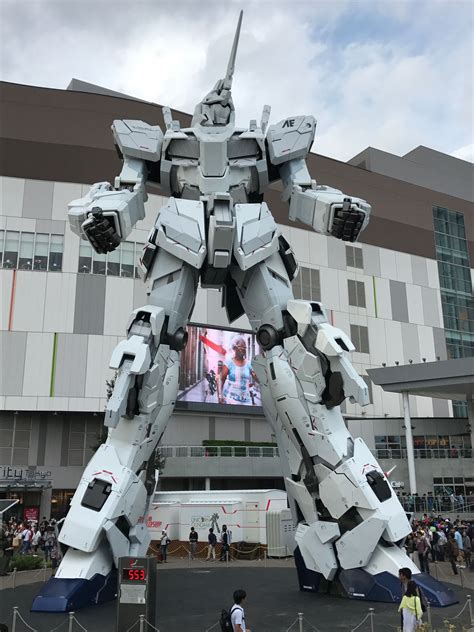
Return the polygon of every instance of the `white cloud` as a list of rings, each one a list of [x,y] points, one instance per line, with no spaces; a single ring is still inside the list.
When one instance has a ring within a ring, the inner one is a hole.
[[[189,112],[224,72],[240,5],[245,11],[233,92],[238,124],[247,125],[249,118],[259,118],[264,103],[272,105],[272,121],[297,113],[312,113],[319,120],[315,151],[345,161],[369,145],[400,155],[421,144],[449,153],[453,147],[464,147],[472,138],[472,44],[468,11],[461,2],[393,2],[349,0],[345,2],[182,2],[144,2],[130,3],[115,1],[12,2],[0,0],[1,76],[3,80],[62,88],[74,77]],[[378,27],[384,27],[383,36],[375,37]],[[377,25],[370,32],[371,20]],[[359,17],[358,27],[352,24]]]
[[[451,155],[466,161],[474,163],[474,143],[471,143],[452,152]]]

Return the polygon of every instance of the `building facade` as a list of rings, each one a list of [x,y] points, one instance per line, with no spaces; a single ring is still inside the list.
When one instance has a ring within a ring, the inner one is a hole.
[[[119,96],[77,90],[55,90],[3,83],[1,87],[0,206],[0,497],[20,497],[21,508],[59,515],[64,513],[84,467],[100,439],[107,387],[114,374],[107,368],[112,350],[123,335],[130,310],[147,302],[135,263],[164,198],[150,189],[146,217],[113,254],[98,256],[68,229],[67,203],[84,195],[92,182],[112,180],[121,171],[109,126],[114,118],[139,119],[163,126],[161,106]],[[357,349],[351,358],[357,371],[368,381],[371,403],[363,409],[346,401],[342,407],[352,434],[362,436],[387,469],[397,464],[394,477],[402,490],[407,481],[401,397],[371,384],[366,372],[370,368],[474,355],[474,301],[472,291],[474,240],[473,168],[469,163],[421,147],[400,158],[370,148],[347,163],[312,154],[307,163],[315,180],[371,201],[374,216],[359,243],[350,245],[325,237],[290,222],[277,185],[271,188],[265,197],[283,233],[295,251],[301,270],[294,282],[295,297],[324,302],[331,323],[349,333]],[[182,402],[178,406],[162,439],[162,454],[166,459],[161,485],[166,489],[232,488],[282,486],[281,471],[271,435],[259,406],[228,406],[205,402]],[[474,495],[471,431],[463,404],[423,397],[410,397],[420,492],[437,491]],[[229,325],[218,290],[199,289],[191,323],[202,328],[249,332],[246,316]],[[206,449],[202,441],[248,443],[246,449]],[[199,361],[197,350],[183,370],[183,384],[197,381],[192,372]],[[190,115],[173,112],[185,127]]]

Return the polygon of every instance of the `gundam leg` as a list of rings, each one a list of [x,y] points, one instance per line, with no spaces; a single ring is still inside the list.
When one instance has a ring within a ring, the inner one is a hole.
[[[414,574],[419,572],[401,546],[411,528],[405,513],[378,463],[362,439],[352,437],[345,425],[340,406],[345,397],[362,405],[368,404],[367,386],[350,363],[347,353],[355,349],[345,332],[329,325],[321,303],[293,299],[290,280],[286,271],[284,254],[277,253],[247,271],[232,270],[238,294],[263,351],[254,361],[254,369],[260,382],[264,412],[277,438],[289,501],[297,528],[295,557],[301,589],[317,591],[322,580],[337,581],[349,597],[395,602],[400,596],[398,569],[408,566]],[[417,579],[432,604],[447,605],[456,601],[454,594],[432,578],[418,574]]]
[[[119,558],[126,555],[146,556],[150,540],[144,521],[152,488],[147,485],[147,466],[164,431],[174,406],[178,388],[180,350],[185,346],[187,336],[185,328],[194,305],[197,283],[198,271],[167,252],[158,248],[149,278],[148,304],[133,311],[127,326],[127,338],[119,343],[112,354],[111,367],[117,371],[114,389],[105,413],[105,424],[108,428],[107,440],[99,448],[87,466],[76,491],[59,537],[61,543],[67,550],[56,574],[35,599],[32,609],[46,611],[65,611],[113,598],[116,588],[114,573]]]

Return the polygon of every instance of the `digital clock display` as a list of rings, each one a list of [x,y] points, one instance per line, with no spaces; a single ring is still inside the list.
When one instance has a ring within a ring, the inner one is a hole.
[[[143,568],[123,568],[122,571],[122,579],[127,581],[142,582],[146,581],[146,570]]]

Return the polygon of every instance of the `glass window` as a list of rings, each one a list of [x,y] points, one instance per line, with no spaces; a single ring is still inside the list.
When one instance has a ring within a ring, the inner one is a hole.
[[[311,300],[311,286],[310,269],[302,266],[301,271],[302,297],[302,299],[307,300]]]
[[[51,235],[47,234],[37,233],[35,241],[34,258],[34,270],[47,270],[48,266],[48,256],[50,236]]]
[[[107,259],[107,254],[99,254],[93,251],[93,267],[92,269],[94,274],[105,275],[106,271]]]
[[[320,278],[320,273],[318,269],[310,269],[311,275],[311,300],[316,301],[321,301]]]
[[[121,272],[121,277],[126,277],[133,278],[134,274],[134,243],[126,241],[121,243],[122,249]]]
[[[3,268],[12,269],[16,268],[18,259],[19,239],[19,232],[13,231],[6,231],[5,246],[3,261]]]
[[[83,240],[82,239],[80,243],[78,273],[90,273],[92,268],[92,247],[89,242]]]
[[[49,255],[49,271],[61,271],[62,267],[63,249],[63,242],[64,240],[63,235],[51,235]]]
[[[5,232],[4,230],[0,230],[0,269],[2,266],[3,256],[4,244]]]
[[[21,270],[29,270],[33,269],[33,262],[34,240],[34,233],[22,232],[21,236],[19,253],[19,257],[18,268]]]
[[[120,276],[120,266],[121,250],[121,246],[120,246],[108,254],[107,267],[107,275],[116,276]]]
[[[346,262],[347,266],[356,268],[363,269],[363,253],[361,248],[355,248],[351,246],[346,245]]]
[[[142,254],[143,249],[144,247],[144,243],[137,242],[135,245],[135,256],[134,260],[135,266],[135,278],[141,278],[140,275],[140,271],[138,265],[138,261]]]
[[[368,328],[364,326],[354,325],[351,324],[350,327],[351,335],[351,339],[357,351],[363,353],[370,353],[369,345],[368,332]]]

